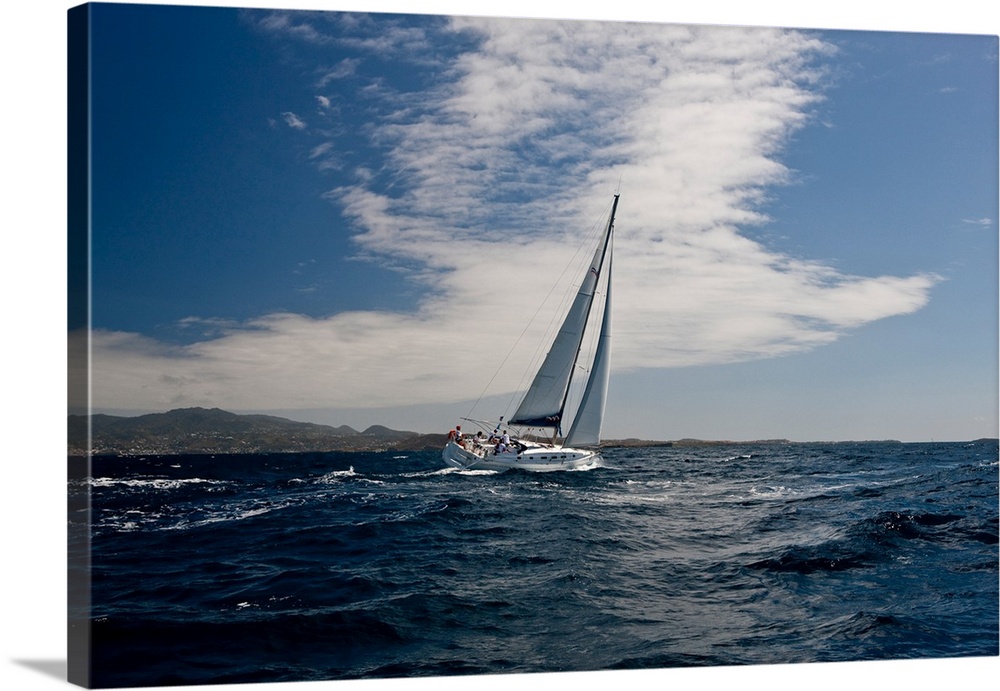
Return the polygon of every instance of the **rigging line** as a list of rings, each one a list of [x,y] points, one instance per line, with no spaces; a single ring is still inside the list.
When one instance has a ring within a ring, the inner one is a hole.
[[[587,235],[588,240],[578,246],[576,251],[564,267],[562,271],[553,283],[544,299],[540,303],[532,316],[527,322],[501,363],[496,369],[467,414],[471,416],[474,411],[499,374],[538,315],[570,268],[578,262],[578,257],[583,249],[590,246],[597,229],[603,228],[602,217],[594,223]],[[523,384],[526,373],[522,373],[522,376],[504,412],[505,418],[513,401],[519,392]],[[546,336],[552,328],[552,323],[556,321],[560,312],[557,308],[547,328]],[[542,346],[540,344],[530,363],[537,361],[538,353]],[[567,295],[572,293],[572,284],[566,291]],[[610,203],[605,208],[605,215],[609,213]],[[564,294],[563,303],[568,299]]]
[[[472,407],[469,412],[469,416],[474,411],[510,357],[513,353],[536,318],[544,305],[549,299],[561,280],[568,270],[569,266],[567,266],[552,285],[546,296],[541,302],[532,316],[526,323],[524,328],[515,340],[512,346],[495,371]],[[524,379],[524,374],[512,397],[516,396]],[[512,403],[509,402],[504,412],[504,417],[506,417]],[[569,263],[572,264],[573,260]]]
[[[566,288],[559,304],[553,313],[544,335],[539,342],[527,368],[522,373],[521,378],[512,393],[504,412],[506,417],[514,401],[523,390],[525,379],[538,368],[539,360],[543,358],[546,344],[550,345],[555,333],[566,311],[565,306],[572,302],[580,286],[572,281]],[[592,225],[583,242],[578,245],[576,251],[566,264],[550,291],[528,323],[529,327],[533,322],[555,288],[572,267],[578,270],[584,267],[593,253],[595,244],[599,244],[604,235],[605,219],[610,217],[610,211],[613,201],[606,205],[604,211]],[[583,254],[583,259],[578,258]]]
[[[541,302],[535,312],[530,319],[526,321],[524,328],[515,340],[508,352],[487,383],[483,390],[470,410],[468,414],[471,415],[482,399],[519,344],[544,305],[549,299],[561,280],[568,270],[569,266],[567,266],[553,284],[545,297]],[[504,418],[507,414],[507,410],[504,411]],[[523,384],[523,375],[521,381]],[[510,404],[507,405],[509,410]],[[515,389],[515,396],[517,389]]]

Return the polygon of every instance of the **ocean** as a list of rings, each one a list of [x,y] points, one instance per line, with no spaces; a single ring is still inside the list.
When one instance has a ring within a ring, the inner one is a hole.
[[[998,656],[998,444],[994,440],[968,443],[782,443],[606,449],[603,468],[542,474],[445,469],[438,451],[94,458],[91,469],[71,458],[69,527],[71,587],[89,536],[92,580],[89,610],[70,610],[71,621],[92,631],[92,686],[107,687],[410,677]]]

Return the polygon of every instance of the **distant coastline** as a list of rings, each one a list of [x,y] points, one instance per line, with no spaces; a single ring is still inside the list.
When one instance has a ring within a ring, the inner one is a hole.
[[[89,416],[92,455],[118,455],[243,454],[342,451],[374,451],[394,449],[417,450],[443,447],[446,442],[446,434],[420,434],[415,432],[394,430],[380,425],[373,425],[360,432],[346,425],[334,426],[299,422],[275,416],[233,413],[216,408],[209,409],[196,407],[130,417],[105,415],[69,415],[68,420],[68,450],[70,457],[86,454]]]
[[[392,429],[375,424],[360,432],[348,426],[334,426],[298,422],[277,416],[236,414],[216,408],[210,409],[195,407],[130,417],[97,414],[68,416],[68,456],[82,456],[87,454],[88,417],[91,437],[90,452],[95,456],[235,454],[332,452],[417,451],[443,448],[447,438],[445,434],[426,434]],[[650,440],[628,438],[604,440],[603,447],[688,447],[742,445],[776,445],[801,443],[784,439],[734,440],[707,440],[687,438],[675,440]],[[998,443],[996,438],[983,438],[969,443]],[[883,443],[904,443],[897,440],[878,440]]]

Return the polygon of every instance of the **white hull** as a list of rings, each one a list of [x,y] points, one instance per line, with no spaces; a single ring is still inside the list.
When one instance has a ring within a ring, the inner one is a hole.
[[[447,465],[462,469],[481,469],[502,471],[514,468],[534,472],[544,472],[589,469],[601,465],[602,459],[598,450],[568,448],[564,447],[533,444],[522,450],[496,453],[492,447],[480,445],[471,440],[466,442],[466,448],[453,441],[449,442],[443,450],[443,459]]]

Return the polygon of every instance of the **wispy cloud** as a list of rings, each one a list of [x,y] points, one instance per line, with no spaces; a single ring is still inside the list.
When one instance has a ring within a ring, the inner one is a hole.
[[[993,219],[986,217],[976,219],[963,219],[963,223],[977,226],[985,228],[991,227],[993,224]]]
[[[319,71],[321,75],[317,81],[317,88],[323,89],[328,87],[332,83],[346,78],[355,74],[360,63],[359,59],[346,58],[340,61],[332,68],[321,68]],[[328,106],[329,102],[324,105]]]
[[[299,116],[292,112],[283,112],[282,116],[286,124],[293,129],[302,130],[306,129],[307,125]]]
[[[348,14],[320,22],[269,14],[261,27],[315,45],[348,46],[368,57],[383,49],[436,67],[412,90],[381,88],[366,94],[375,117],[360,133],[381,155],[326,195],[353,225],[358,254],[406,272],[426,294],[414,313],[351,311],[318,320],[295,314],[268,314],[210,340],[170,349],[135,335],[98,332],[94,337],[95,400],[106,407],[155,409],[180,403],[224,405],[235,409],[379,406],[473,399],[512,345],[621,180],[616,265],[617,310],[614,367],[620,370],[734,362],[792,354],[830,343],[849,330],[889,316],[912,313],[926,304],[937,277],[929,275],[863,277],[842,274],[821,262],[784,255],[748,238],[741,229],[769,222],[761,205],[798,175],[780,161],[789,137],[810,122],[811,110],[821,98],[822,60],[833,49],[809,33],[767,29],[476,19],[414,25]],[[312,158],[327,166],[336,140],[315,143]],[[465,49],[451,56],[430,49],[459,36]],[[530,328],[524,340],[540,339],[544,325]],[[524,367],[530,354],[513,356],[511,368]]]
[[[330,37],[316,27],[311,20],[312,13],[269,12],[262,15],[246,11],[245,15],[252,16],[254,23],[261,29],[267,32],[280,35],[312,44],[321,45],[330,43]]]

